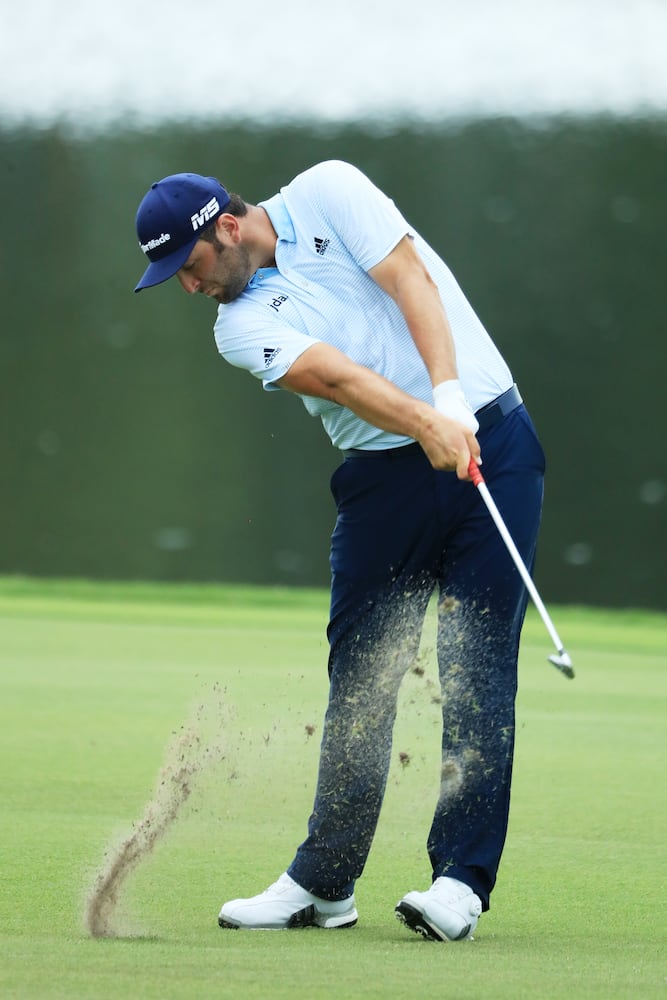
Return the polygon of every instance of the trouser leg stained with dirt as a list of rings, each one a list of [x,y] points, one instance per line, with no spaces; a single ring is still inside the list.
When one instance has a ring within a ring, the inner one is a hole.
[[[324,726],[315,803],[308,825],[308,837],[300,847],[289,873],[301,886],[323,898],[345,898],[353,892],[355,882],[363,870],[379,818],[391,761],[392,739],[398,692],[403,676],[416,655],[428,594],[423,593],[397,603],[392,599],[380,600],[332,646],[330,657],[330,695]]]
[[[480,896],[484,909],[488,908],[506,838],[508,824],[515,730],[515,705],[519,640],[527,603],[526,590],[501,537],[485,508],[479,507],[470,511],[470,516],[444,553],[438,619],[438,658],[443,708],[442,765],[439,793],[427,845],[434,878],[444,874],[464,881]],[[533,567],[542,502],[542,472],[527,466],[506,475],[494,469],[494,495],[527,566]]]

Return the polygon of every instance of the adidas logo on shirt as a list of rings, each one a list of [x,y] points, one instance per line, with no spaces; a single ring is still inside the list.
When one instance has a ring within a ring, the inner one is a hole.
[[[315,250],[319,255],[323,255],[326,251],[330,243],[330,240],[316,237],[314,238]]]
[[[264,348],[263,352],[264,360],[264,365],[265,369],[268,369],[282,349],[280,348]]]

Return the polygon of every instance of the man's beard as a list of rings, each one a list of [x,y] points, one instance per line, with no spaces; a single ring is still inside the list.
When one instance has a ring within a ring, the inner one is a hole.
[[[229,247],[223,244],[215,237],[213,244],[219,262],[224,258],[227,266],[224,284],[213,279],[213,284],[220,284],[222,290],[213,296],[219,303],[228,304],[240,296],[245,289],[253,273],[250,262],[250,255],[248,249],[242,244]]]

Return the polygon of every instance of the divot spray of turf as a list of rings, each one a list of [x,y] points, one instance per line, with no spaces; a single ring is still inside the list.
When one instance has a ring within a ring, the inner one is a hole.
[[[105,853],[103,866],[94,879],[86,897],[84,915],[84,926],[92,937],[118,937],[124,935],[117,927],[117,911],[122,889],[128,877],[152,851],[177,818],[182,806],[189,797],[197,777],[207,768],[224,760],[225,755],[220,734],[215,735],[210,739],[203,739],[202,730],[207,710],[207,704],[200,704],[194,713],[192,721],[175,733],[167,747],[154,794],[146,806],[143,816],[133,824],[132,830],[119,845],[109,847]],[[217,720],[222,715],[218,705]]]

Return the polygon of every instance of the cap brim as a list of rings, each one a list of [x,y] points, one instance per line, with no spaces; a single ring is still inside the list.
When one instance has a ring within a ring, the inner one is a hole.
[[[151,262],[133,291],[137,292],[148,287],[157,285],[169,279],[181,268],[188,258],[199,237],[195,237],[192,241],[158,261]]]

